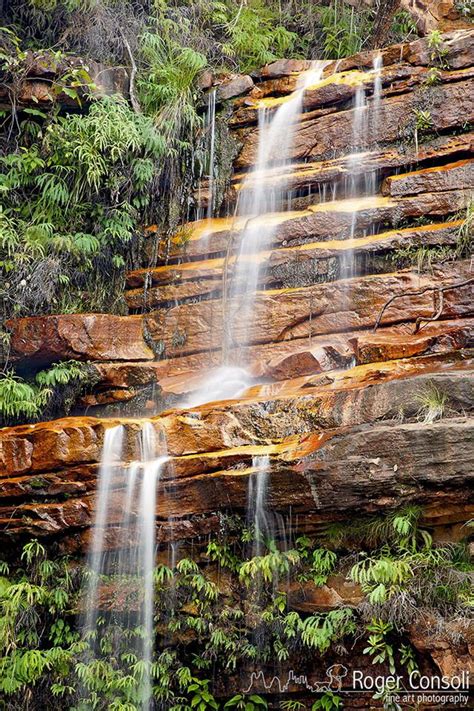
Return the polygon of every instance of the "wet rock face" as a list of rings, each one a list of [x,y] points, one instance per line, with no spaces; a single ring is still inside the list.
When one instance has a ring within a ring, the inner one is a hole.
[[[312,119],[310,112],[307,118],[296,131],[291,158],[297,160],[321,160],[343,152],[354,140],[352,136],[353,115],[354,109],[350,109]],[[370,121],[366,136],[357,136],[355,140],[358,147],[394,143],[403,139],[409,140],[414,134],[416,110],[426,102],[426,87],[421,87],[409,93],[387,98],[380,107],[377,121]],[[474,119],[472,104],[469,97],[473,90],[473,80],[452,84],[447,84],[433,92],[430,112],[433,128],[438,131],[452,130]],[[255,130],[246,136],[244,146],[237,160],[238,167],[248,168],[255,162],[258,138]]]
[[[363,53],[326,67],[323,81],[307,91],[289,163],[265,176],[264,188],[277,193],[286,183],[288,210],[255,218],[260,238],[257,252],[245,256],[259,265],[258,289],[249,323],[237,320],[228,356],[247,362],[250,380],[238,399],[183,406],[200,388],[204,371],[222,366],[221,341],[229,318],[239,314],[240,301],[228,293],[228,282],[236,278],[240,239],[248,218],[221,217],[193,222],[177,235],[153,268],[140,268],[128,274],[125,295],[130,315],[66,314],[10,320],[11,360],[21,368],[39,369],[64,358],[88,361],[97,373],[98,384],[78,402],[75,417],[0,430],[0,540],[8,547],[32,536],[59,543],[64,551],[82,553],[90,542],[102,448],[106,431],[120,423],[125,431],[118,479],[109,499],[110,519],[104,547],[114,551],[124,546],[123,498],[133,462],[140,458],[140,432],[147,421],[171,459],[163,466],[156,512],[158,542],[200,545],[206,536],[221,532],[223,514],[244,514],[256,457],[269,456],[268,506],[291,522],[298,532],[313,535],[329,523],[382,514],[406,506],[422,507],[422,522],[438,541],[458,541],[465,533],[464,523],[473,517],[472,474],[473,449],[474,285],[466,209],[472,200],[474,135],[466,122],[472,119],[473,33],[468,30],[443,36],[447,66],[438,67],[434,85],[428,79],[432,59],[427,39],[382,50],[380,102],[374,96],[373,53]],[[218,99],[235,101],[229,126],[242,145],[226,200],[230,214],[261,177],[252,175],[258,139],[257,113],[261,101],[271,113],[288,98],[307,62],[280,60],[252,77],[233,76],[218,84]],[[423,663],[448,675],[466,667],[469,636],[455,621],[443,630],[429,620],[410,629],[409,636]],[[308,580],[287,590],[291,607],[305,614],[361,604],[361,590],[340,575],[319,586]],[[366,129],[355,136],[353,100],[361,86],[365,92]],[[429,112],[429,130],[416,128],[421,111]],[[216,78],[203,76],[202,85],[210,89]]]
[[[446,359],[442,364],[414,360],[393,362],[392,367],[357,367],[328,382],[314,376],[281,383],[280,390],[263,386],[247,399],[165,415],[151,420],[159,433],[165,432],[170,460],[163,474],[157,512],[162,540],[186,538],[200,528],[196,521],[202,515],[210,516],[206,526],[220,526],[218,518],[212,524],[214,512],[244,511],[253,455],[269,453],[272,468],[269,506],[282,513],[289,507],[302,518],[307,532],[323,522],[344,519],[348,514],[371,513],[413,502],[425,506],[427,521],[450,523],[464,520],[472,508],[470,479],[473,441],[472,420],[467,415],[472,405],[472,366]],[[68,418],[54,422],[18,428],[6,428],[0,432],[0,496],[5,503],[0,508],[5,537],[62,535],[64,544],[90,525],[93,516],[96,479],[105,429],[121,422],[126,430],[123,483],[126,487],[128,462],[139,457],[138,435],[141,424],[139,420],[99,420],[92,418]],[[450,418],[427,424],[419,404],[419,395],[431,387],[449,394]],[[118,488],[109,504],[120,526],[123,494]]]

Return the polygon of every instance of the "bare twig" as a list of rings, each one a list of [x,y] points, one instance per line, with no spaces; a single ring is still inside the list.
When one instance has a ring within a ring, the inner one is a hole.
[[[434,286],[429,286],[417,291],[406,292],[392,296],[384,305],[380,311],[375,323],[373,330],[374,333],[380,325],[383,316],[386,310],[395,300],[412,296],[419,296],[429,292],[439,296],[439,305],[436,312],[433,317],[417,317],[415,328],[415,333],[421,330],[420,323],[424,321],[429,322],[437,320],[441,316],[444,304],[444,292],[464,287],[474,282],[474,277],[460,282],[442,287]]]
[[[416,319],[414,332],[415,334],[420,331],[430,322],[435,321],[439,319],[442,313],[444,305],[444,292],[439,289],[433,292],[433,309],[435,313],[432,317],[419,317]],[[436,303],[437,298],[439,299],[439,303],[437,307]],[[421,326],[419,325],[424,322],[424,325]]]
[[[385,45],[386,44],[390,29],[391,24],[394,16],[400,6],[401,0],[384,0],[384,2],[379,4],[379,7],[377,11],[371,37],[369,38],[368,47],[371,49],[375,49]]]
[[[137,66],[129,43],[125,36],[121,27],[118,28],[118,29],[130,60],[131,68],[129,79],[129,88],[130,100],[133,110],[138,114],[142,113],[141,107],[135,93],[135,79],[137,72]]]

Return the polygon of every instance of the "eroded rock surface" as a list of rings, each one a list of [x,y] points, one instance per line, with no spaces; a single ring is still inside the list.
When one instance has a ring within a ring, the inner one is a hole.
[[[21,368],[39,369],[64,358],[88,361],[97,374],[97,384],[80,398],[73,418],[0,429],[0,539],[7,544],[35,536],[60,543],[63,550],[80,552],[90,543],[104,435],[112,426],[123,425],[125,441],[119,475],[109,501],[110,524],[105,533],[105,547],[116,550],[124,546],[122,523],[123,495],[133,463],[140,457],[140,433],[146,421],[157,435],[157,453],[171,457],[163,468],[156,511],[158,543],[201,544],[207,535],[221,531],[223,514],[246,512],[249,478],[255,471],[255,457],[270,457],[268,507],[290,519],[299,533],[314,534],[330,523],[379,514],[406,506],[418,506],[436,541],[459,541],[474,510],[472,491],[473,462],[474,278],[467,212],[473,197],[473,31],[465,30],[443,35],[443,63],[430,83],[431,49],[427,38],[381,50],[380,101],[374,96],[374,53],[366,52],[326,66],[322,81],[306,92],[289,164],[264,176],[266,187],[276,190],[287,183],[289,211],[266,214],[254,220],[261,233],[257,252],[245,256],[259,265],[258,288],[250,324],[237,321],[227,355],[248,364],[249,382],[238,398],[186,406],[202,385],[204,372],[222,366],[221,344],[225,323],[242,308],[238,298],[222,298],[234,274],[240,240],[248,218],[220,216],[183,225],[154,264],[128,273],[125,296],[130,315],[61,314],[10,320],[11,360]],[[225,198],[228,214],[262,176],[253,174],[258,138],[257,114],[262,105],[271,113],[288,100],[308,62],[280,60],[251,77],[219,79],[218,102],[233,100],[230,130],[242,145]],[[449,676],[467,665],[470,636],[456,619],[448,630],[429,620],[408,632],[424,665]],[[307,580],[287,591],[290,607],[308,613],[361,604],[361,590],[342,576],[331,576],[323,586]],[[364,88],[366,129],[355,134],[353,100]],[[440,3],[434,3],[438,25],[449,19]],[[202,75],[201,86],[210,89],[217,79]],[[152,226],[145,233],[150,246],[158,235]],[[427,112],[424,131],[420,126],[420,111]]]

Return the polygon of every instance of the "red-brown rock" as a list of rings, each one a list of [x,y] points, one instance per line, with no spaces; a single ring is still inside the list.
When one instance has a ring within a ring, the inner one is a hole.
[[[141,360],[154,359],[153,351],[145,343],[143,333],[143,323],[141,317],[132,316],[124,317],[105,314],[65,314],[40,317],[29,317],[9,320],[6,325],[12,331],[10,357],[14,360],[27,358],[29,363],[37,367],[47,365],[59,359],[96,360]]]

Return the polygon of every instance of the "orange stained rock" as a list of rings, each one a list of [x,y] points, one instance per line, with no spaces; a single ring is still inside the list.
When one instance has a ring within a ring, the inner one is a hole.
[[[335,171],[340,175],[347,173],[351,168],[349,164],[351,157],[350,153],[334,159],[308,162],[293,162],[283,168],[279,167],[272,168],[265,172],[251,171],[247,173],[241,172],[234,174],[232,187],[238,192],[245,188],[252,188],[255,180],[263,180],[267,182],[277,184],[278,180],[291,181],[292,177],[296,180],[318,175],[329,171],[330,175]],[[474,134],[469,134],[447,137],[443,145],[434,147],[430,144],[420,145],[417,156],[412,156],[413,161],[420,161],[435,156],[443,156],[459,150],[469,150]],[[411,161],[407,159],[406,154],[402,154],[394,148],[389,147],[384,151],[365,151],[357,154],[357,158],[362,158],[366,166],[370,164],[381,165],[395,161],[396,164],[405,165]]]
[[[206,237],[211,234],[224,231],[227,231],[240,225],[239,220],[232,217],[227,217],[223,218],[209,218],[185,224],[184,230],[190,230],[189,241],[194,241]]]
[[[389,361],[358,365],[346,370],[336,370],[326,373],[302,376],[288,380],[250,386],[238,399],[218,401],[183,410],[169,410],[157,418],[175,416],[178,422],[192,426],[197,424],[195,417],[185,413],[195,413],[224,412],[231,408],[238,408],[249,403],[264,401],[271,399],[284,400],[302,396],[306,394],[316,395],[340,391],[360,389],[375,382],[403,379],[409,376],[432,372],[471,369],[474,363],[474,356],[465,357],[462,361],[453,360],[447,355],[433,355],[409,359],[400,358]]]
[[[305,94],[319,89],[332,84],[342,84],[353,87],[361,86],[366,83],[372,84],[374,80],[372,74],[355,70],[340,72],[330,75],[310,85],[305,88]],[[248,107],[261,108],[265,108],[269,109],[276,108],[286,103],[294,97],[294,92],[280,97],[266,97],[262,99],[256,99],[248,103]],[[302,72],[300,76],[305,75]]]
[[[246,391],[241,398],[250,401],[257,401],[269,398],[284,399],[288,397],[302,396],[306,393],[311,394],[345,390],[360,389],[374,382],[394,380],[427,372],[437,372],[446,363],[446,370],[458,370],[471,368],[474,362],[474,357],[468,357],[460,363],[450,361],[443,356],[434,355],[409,359],[400,358],[385,362],[381,362],[358,365],[346,370],[336,370],[328,372],[302,376],[294,379],[253,386]]]
[[[311,242],[292,246],[260,251],[254,254],[239,256],[239,262],[264,262],[273,256],[296,255],[301,253],[321,251],[323,257],[332,251],[338,252],[355,251],[369,245],[382,245],[394,237],[402,238],[406,235],[421,233],[433,233],[450,228],[458,228],[463,224],[463,220],[453,220],[453,221],[399,229],[393,229],[373,235],[342,240],[338,239]],[[144,279],[147,275],[151,276],[153,283],[168,283],[176,285],[180,282],[199,278],[204,275],[221,274],[226,262],[225,258],[220,257],[208,259],[192,261],[146,269],[135,270],[128,275],[129,279]],[[237,258],[235,254],[229,256],[227,262],[228,266],[232,266]]]
[[[355,212],[373,208],[394,206],[397,204],[391,198],[379,195],[365,197],[345,199],[311,205],[306,210],[311,213],[320,212]]]
[[[221,218],[214,218],[188,223],[184,228],[190,230],[189,240],[196,241],[220,232],[243,229],[249,222],[253,227],[266,226],[273,226],[317,212],[342,212],[347,213],[374,208],[395,206],[396,202],[388,197],[377,195],[373,196],[351,199],[339,200],[323,203],[316,203],[303,210],[275,212],[257,216],[248,216]]]
[[[394,182],[405,179],[412,176],[427,175],[435,173],[442,173],[470,164],[474,163],[474,159],[463,159],[455,162],[433,167],[425,168],[389,176],[390,181]]]
[[[353,251],[360,247],[371,244],[375,245],[387,241],[392,237],[399,235],[403,238],[403,235],[418,232],[433,232],[451,227],[458,227],[463,224],[463,220],[457,220],[447,223],[441,223],[425,225],[417,227],[410,227],[399,229],[395,229],[373,235],[341,240],[330,240],[319,242],[307,243],[290,247],[281,248],[277,253],[288,253],[310,251],[314,249],[342,251]],[[270,252],[261,254],[272,254]]]
[[[238,173],[234,175],[233,181],[233,187],[238,191],[252,187],[254,183],[263,180],[270,182],[278,178],[283,177],[286,181],[289,176],[307,176],[316,175],[326,169],[333,168],[337,168],[344,172],[348,172],[350,168],[349,164],[350,154],[331,160],[316,161],[304,163],[295,163],[281,167],[277,167],[271,168],[265,171],[252,171],[248,173]],[[372,156],[376,158],[381,154],[367,151],[356,154],[358,157],[365,160]],[[388,150],[384,155],[391,155]]]

